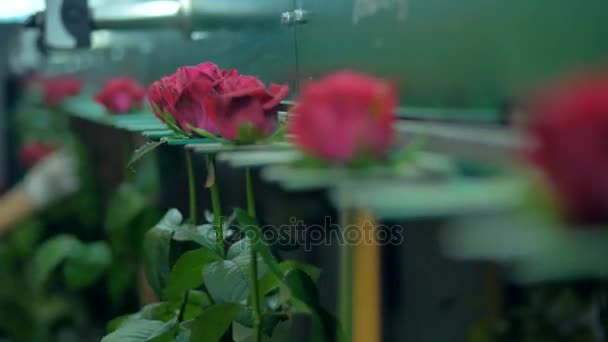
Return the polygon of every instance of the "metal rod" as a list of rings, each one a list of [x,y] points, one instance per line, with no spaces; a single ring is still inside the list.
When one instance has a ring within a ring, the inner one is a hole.
[[[120,4],[113,4],[92,9],[94,25],[94,29],[113,29],[118,30],[164,28],[178,28],[187,33],[198,31],[221,29],[261,28],[281,28],[281,13],[290,10],[290,1],[282,0],[237,0],[227,1],[205,0],[158,0],[144,2],[133,1]]]

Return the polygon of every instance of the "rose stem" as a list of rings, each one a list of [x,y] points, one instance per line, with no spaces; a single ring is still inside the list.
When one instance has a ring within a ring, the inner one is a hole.
[[[123,159],[125,160],[125,165],[128,165],[130,161],[131,157],[133,153],[133,145],[131,140],[129,139],[125,139],[123,143],[123,147],[124,151]],[[131,184],[135,182],[135,172],[133,171],[129,168],[124,168],[125,172],[124,177],[126,182],[131,183]]]
[[[256,216],[255,207],[255,202],[253,189],[252,180],[251,169],[247,167],[246,172],[246,176],[247,198],[247,208],[248,214],[253,218],[257,217]]]
[[[185,150],[186,156],[186,164],[188,177],[189,197],[190,218],[190,222],[195,225],[197,224],[197,212],[196,193],[196,189],[194,173],[192,158],[192,154],[191,150],[187,149]]]
[[[177,323],[181,323],[183,320],[186,308],[187,302],[188,304],[188,299],[190,291],[186,291],[183,297],[182,302],[180,306],[178,317],[177,321],[179,322]]]
[[[258,295],[257,270],[257,252],[252,244],[250,247],[251,264],[250,269],[250,281],[252,286],[251,291],[253,310],[253,316],[255,332],[255,341],[258,342],[262,341],[261,322],[261,317],[260,300]],[[256,217],[255,210],[255,206],[253,189],[251,172],[250,168],[246,168],[246,184],[247,210],[249,215],[254,218]]]
[[[221,255],[225,257],[224,242],[222,220],[221,203],[220,198],[219,187],[216,176],[215,170],[214,159],[212,155],[206,154],[208,169],[208,174],[212,173],[214,176],[213,182],[210,189],[211,193],[211,199],[214,219],[214,223],[216,230],[216,242],[219,249]]]
[[[352,267],[353,253],[351,243],[346,235],[348,222],[348,209],[342,209],[341,214],[341,227],[343,234],[343,244],[340,249],[339,289],[338,309],[339,321],[342,327],[344,336],[342,336],[341,342],[351,342],[352,320]]]

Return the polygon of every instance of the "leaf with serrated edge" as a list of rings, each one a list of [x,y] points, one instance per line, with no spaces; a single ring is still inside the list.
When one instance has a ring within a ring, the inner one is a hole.
[[[216,241],[216,232],[214,228],[211,224],[206,224],[197,226],[186,225],[180,226],[175,228],[175,233],[173,239],[177,241],[192,241],[208,249],[213,251],[218,252]]]
[[[236,214],[237,220],[248,238],[252,238],[253,242],[252,246],[260,255],[271,272],[273,272],[278,278],[283,279],[284,275],[269,247],[264,241],[257,221],[242,209],[236,209]]]
[[[243,307],[242,305],[235,303],[222,303],[211,306],[206,310],[194,321],[192,326],[191,341],[207,341],[211,342],[215,341],[219,341],[228,329],[230,325]]]
[[[146,342],[171,342],[174,340],[173,338],[178,328],[177,322],[177,318],[174,318],[164,323],[160,328],[159,328],[150,336],[146,340]]]
[[[205,279],[205,284],[212,298],[217,302],[240,302],[247,299],[249,289],[247,281],[248,271],[246,262],[240,262],[235,258],[234,260],[214,261],[203,268],[203,276]]]
[[[308,274],[298,268],[294,268],[284,271],[274,257],[269,247],[264,241],[260,230],[256,220],[241,209],[237,209],[237,219],[249,238],[253,238],[253,243],[252,247],[255,248],[271,271],[277,278],[288,290],[295,312],[308,313],[312,314],[321,325],[320,330],[322,333],[323,340],[332,340],[337,330],[335,324],[327,320],[323,310],[319,303],[317,291],[314,282]]]
[[[318,335],[316,338],[317,341],[334,341],[336,334],[340,335],[341,331],[337,322],[322,308],[320,304],[316,287],[313,281],[304,271],[297,269],[293,269],[286,274],[284,283],[289,292],[292,304],[291,311],[296,312],[305,313],[313,315],[313,321]]]
[[[165,299],[169,301],[180,301],[187,290],[195,289],[203,284],[203,268],[210,262],[221,259],[216,254],[204,248],[189,251],[181,255],[173,267],[169,275],[166,286],[164,291]]]
[[[112,333],[104,337],[100,342],[146,342],[150,336],[154,336],[155,333],[165,325],[162,321],[148,320],[137,320],[128,322]]]
[[[142,158],[149,153],[153,151],[158,147],[166,143],[169,140],[163,139],[159,141],[151,141],[146,143],[135,150],[130,160],[127,165],[129,169],[133,170],[133,165]]]
[[[170,254],[172,231],[168,229],[163,229],[159,224],[146,233],[143,243],[144,265],[145,272],[148,282],[157,296],[161,296],[168,275],[170,271]]]
[[[226,259],[232,259],[239,255],[244,254],[248,254],[250,250],[250,245],[246,238],[244,238],[240,240],[231,245],[226,256]]]
[[[210,263],[204,268],[203,273],[205,284],[212,298],[217,302],[241,302],[247,300],[249,292],[249,269],[251,260],[251,256],[247,253],[238,255],[229,260],[215,261]],[[260,257],[258,257],[258,279],[264,276],[267,268]]]
[[[286,260],[288,261],[281,262],[279,266],[284,273],[286,273],[294,269],[298,269],[306,273],[316,283],[320,275],[320,269],[312,265],[300,263],[290,260]],[[279,287],[282,282],[273,272],[268,272],[260,279],[258,287],[260,296],[263,296],[268,294]]]
[[[208,210],[205,210],[204,215],[206,222],[212,224],[214,221],[214,217],[212,212]]]

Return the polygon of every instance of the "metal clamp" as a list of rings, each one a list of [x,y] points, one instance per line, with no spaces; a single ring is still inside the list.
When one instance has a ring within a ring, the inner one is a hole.
[[[281,15],[281,24],[288,26],[290,26],[298,24],[303,24],[307,22],[307,11],[306,11],[302,9],[295,9],[297,10],[284,12]]]

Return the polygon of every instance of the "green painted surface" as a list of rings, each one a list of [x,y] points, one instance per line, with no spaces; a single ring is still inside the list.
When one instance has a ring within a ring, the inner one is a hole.
[[[190,41],[176,30],[111,31],[108,36],[115,47],[124,49],[122,58],[107,59],[88,68],[87,74],[100,83],[111,76],[133,75],[146,84],[174,72],[178,67],[212,60],[224,68],[238,68],[242,73],[256,75],[266,82],[288,83],[294,90],[289,97],[296,98],[300,81],[308,81],[328,72],[347,68],[359,70],[394,80],[398,84],[405,113],[415,117],[448,118],[461,117],[470,120],[492,121],[497,119],[496,108],[503,100],[527,91],[539,83],[571,70],[606,63],[608,59],[608,46],[605,42],[605,15],[608,11],[608,2],[601,0],[460,0],[272,0],[283,4],[278,6],[286,11],[301,7],[308,12],[306,25],[280,26],[278,11],[276,26],[266,30],[221,30],[204,32],[202,40]],[[474,108],[466,111],[443,110],[446,108]]]
[[[200,138],[190,138],[188,139],[184,139],[170,140],[168,141],[168,145],[175,146],[181,146],[193,144],[198,144],[215,143],[215,141],[211,139]]]
[[[448,119],[452,121],[470,122],[489,123],[494,123],[500,120],[500,114],[498,110],[493,108],[450,108],[428,107],[401,107],[398,111],[398,116],[402,118],[413,119],[436,120],[444,120]]]
[[[524,91],[542,81],[567,71],[608,61],[605,17],[608,12],[608,2],[601,0],[509,0],[331,0],[298,0],[297,4],[309,12],[309,23],[297,27],[298,66],[300,79],[304,80],[335,69],[353,68],[393,79],[400,85],[402,105],[424,107],[485,107],[494,108],[506,98]]]
[[[388,219],[396,219],[469,215],[492,212],[500,212],[506,209],[513,209],[521,204],[527,189],[527,185],[519,180],[510,178],[494,179],[474,179],[457,177],[451,179],[441,180],[424,184],[424,182],[399,182],[388,180],[362,182],[355,179],[348,179],[339,183],[333,189],[330,196],[337,207],[356,208],[365,208],[371,210],[377,217]]]
[[[173,130],[153,130],[149,131],[145,131],[141,133],[144,136],[150,139],[154,140],[158,140],[164,137],[165,137],[169,136],[173,134]]]

